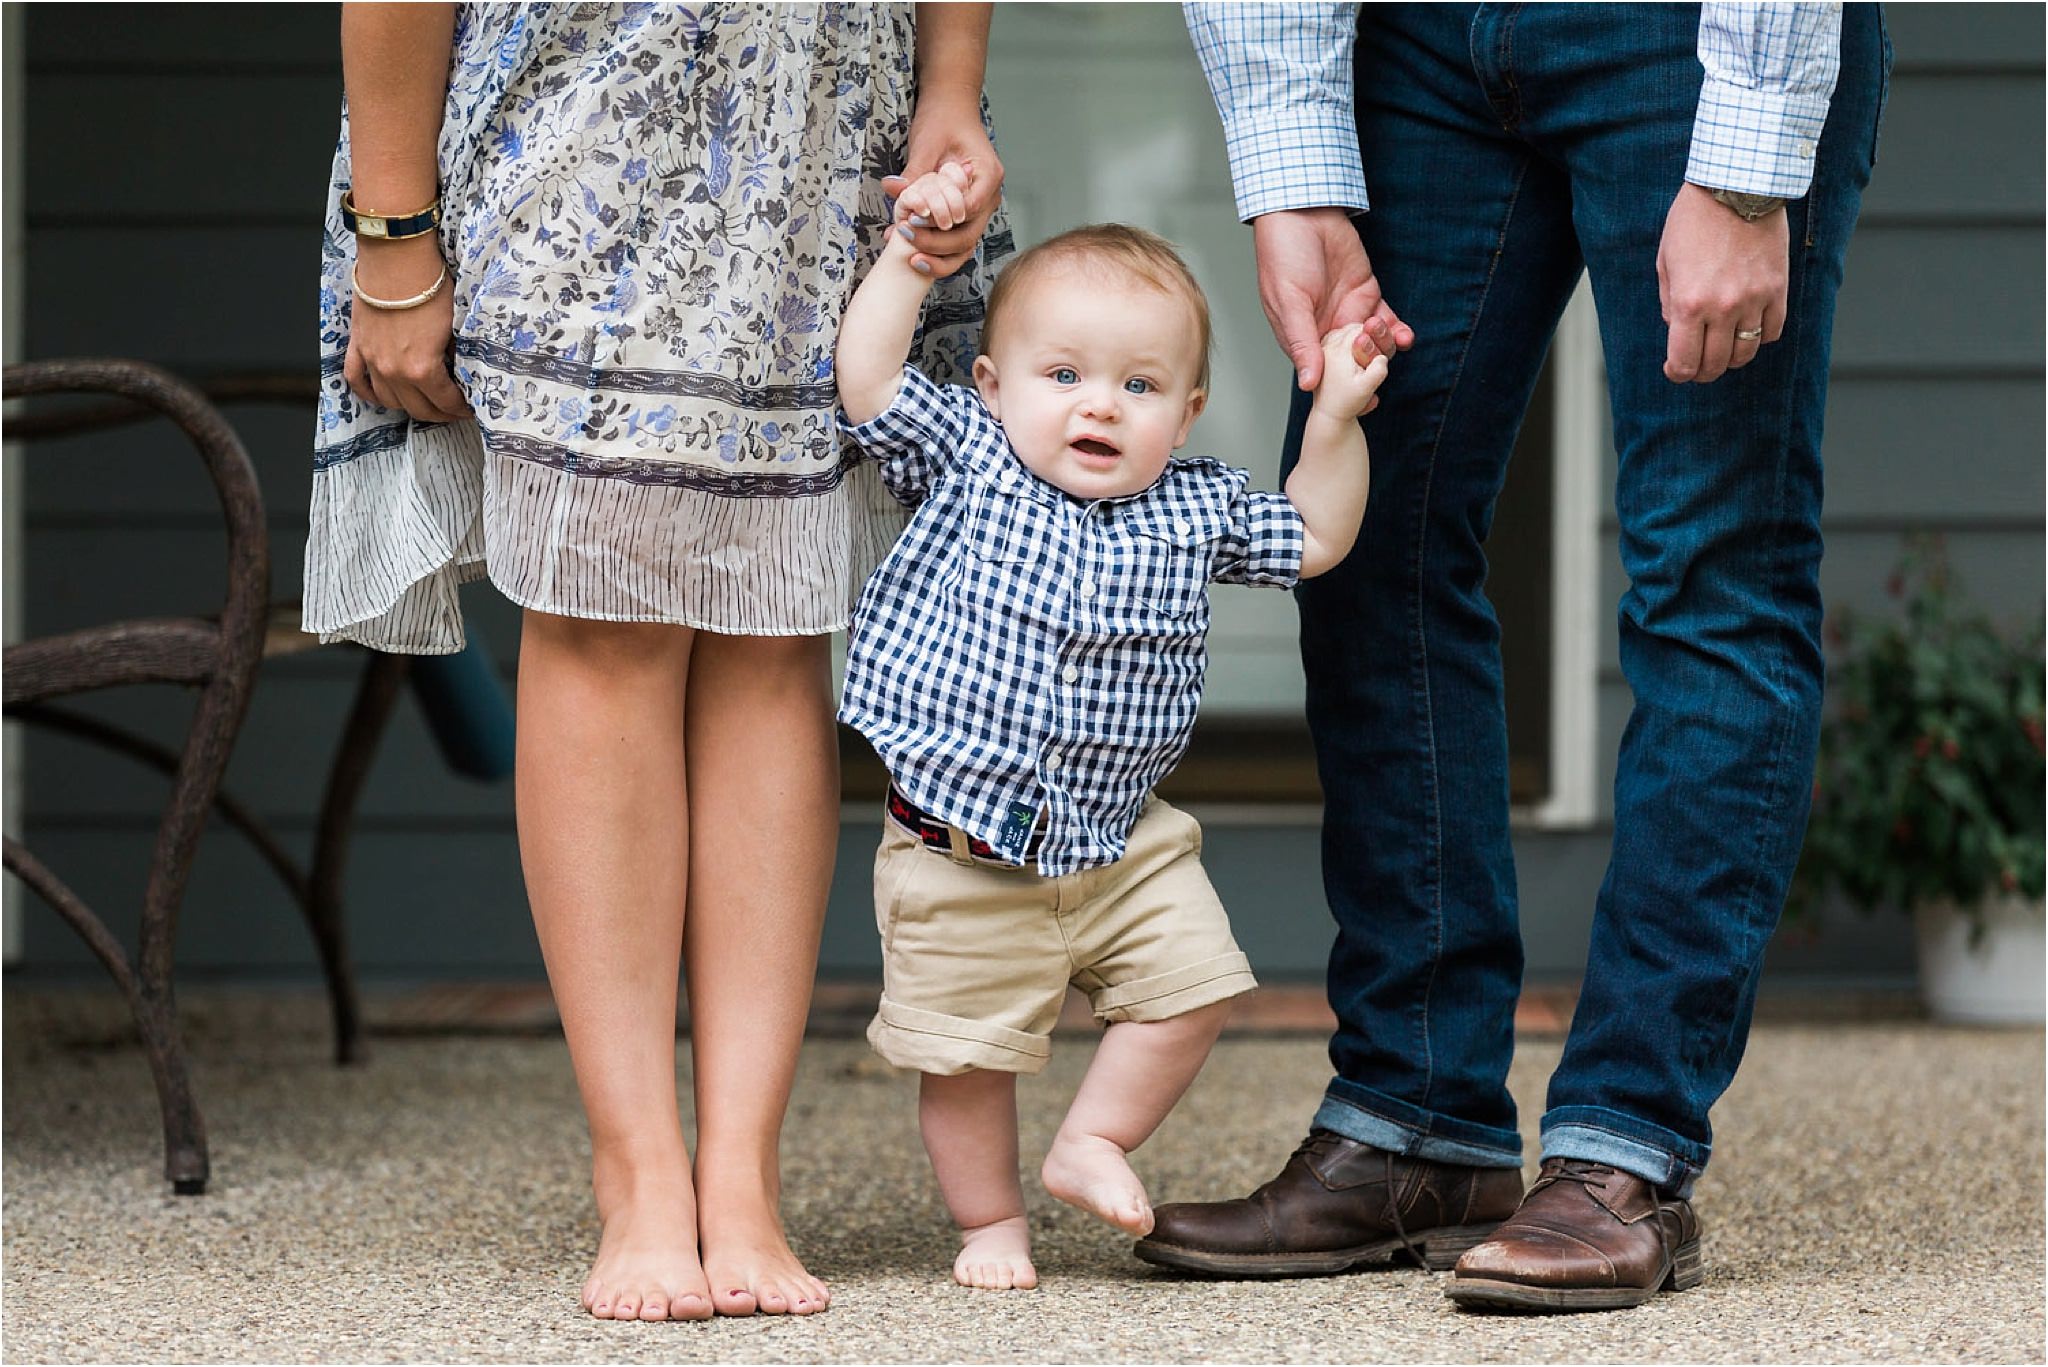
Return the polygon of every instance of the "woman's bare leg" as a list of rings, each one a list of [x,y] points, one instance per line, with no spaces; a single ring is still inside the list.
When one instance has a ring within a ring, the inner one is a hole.
[[[778,1143],[807,1017],[839,829],[839,784],[828,637],[741,637],[699,633],[692,663],[687,728],[690,758],[691,864],[685,945],[696,1097],[698,1226],[713,1302],[720,1314],[811,1313],[827,1308],[829,1292],[790,1251],[781,1223]]]
[[[713,1311],[696,1244],[696,1206],[676,1095],[675,1008],[688,867],[684,699],[694,634],[683,627],[578,620],[528,611],[520,647],[516,781],[517,824],[528,896],[591,1132],[594,1192],[604,1233],[581,1299],[599,1318],[704,1318]]]

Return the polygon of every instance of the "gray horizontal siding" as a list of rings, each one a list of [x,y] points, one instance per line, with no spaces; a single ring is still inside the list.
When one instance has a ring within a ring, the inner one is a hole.
[[[1829,416],[1826,593],[1831,604],[1883,610],[1882,583],[1906,528],[1945,530],[1963,578],[2002,614],[2039,617],[2042,574],[2042,10],[2024,5],[1893,5],[1886,11],[1899,55],[1881,153],[1843,294]],[[35,5],[28,10],[28,355],[126,353],[192,370],[310,367],[319,217],[339,98],[335,6]],[[538,972],[519,882],[508,787],[479,787],[448,774],[408,700],[370,777],[353,868],[360,959],[373,976],[420,977]],[[42,632],[128,614],[203,610],[221,591],[211,494],[194,459],[166,437],[129,433],[30,453],[24,567],[30,630]],[[119,928],[140,887],[161,780],[62,738],[30,737],[26,742],[28,834]],[[352,654],[332,650],[272,665],[258,691],[229,782],[302,846],[357,668]],[[1061,74],[1077,44],[1149,72],[1126,91],[1209,118],[1186,40],[1155,7],[1001,6],[990,84],[1013,105]],[[1313,974],[1327,947],[1312,831],[1216,828],[1209,837],[1212,870],[1259,969]],[[295,913],[233,832],[216,828],[202,848],[180,944],[191,971],[304,973],[313,960]],[[1570,974],[1577,966],[1607,844],[1598,830],[1517,837],[1532,974]],[[303,551],[308,416],[293,409],[236,410],[269,501],[276,593],[295,596]],[[1774,966],[1805,972],[1898,973],[1907,959],[1897,923],[1842,921],[1819,948],[1774,948]],[[848,827],[824,954],[828,972],[873,969],[864,869],[872,828]],[[1244,234],[1179,224],[1219,297],[1252,308]],[[175,744],[191,699],[172,690],[126,690],[88,704]],[[84,971],[84,953],[52,915],[28,902],[25,945],[31,966]],[[1293,620],[1268,597],[1243,594],[1217,600],[1262,648],[1285,646]],[[517,613],[482,585],[466,591],[473,618],[508,673],[516,646]],[[1602,791],[1629,700],[1608,633],[1600,685]],[[1008,124],[1006,140],[1087,135],[1101,106]],[[1603,604],[1621,592],[1611,517],[1604,526]],[[1023,183],[1013,188],[1020,223],[1047,197]],[[1221,164],[1208,168],[1218,202],[1174,212],[1224,214]],[[1221,142],[1207,121],[1188,134],[1190,156]]]

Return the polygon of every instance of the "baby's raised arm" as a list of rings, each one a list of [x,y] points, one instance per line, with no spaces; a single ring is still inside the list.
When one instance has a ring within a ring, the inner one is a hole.
[[[1301,578],[1315,577],[1340,563],[1352,548],[1361,525],[1369,484],[1369,454],[1358,418],[1387,373],[1388,361],[1384,355],[1375,356],[1369,365],[1359,367],[1351,347],[1363,325],[1353,324],[1323,337],[1324,367],[1303,435],[1299,462],[1286,483],[1285,494],[1303,518],[1305,539]]]
[[[926,268],[912,265],[917,250],[903,229],[917,226],[912,216],[948,228],[965,217],[961,192],[970,182],[970,169],[951,162],[917,180],[898,198],[896,223],[892,224],[882,254],[847,304],[836,343],[834,365],[841,406],[852,423],[866,423],[887,410],[896,397],[925,296],[934,281]]]

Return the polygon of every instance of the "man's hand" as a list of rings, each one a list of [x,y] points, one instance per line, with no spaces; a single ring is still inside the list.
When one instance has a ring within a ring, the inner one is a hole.
[[[1316,389],[1313,408],[1315,412],[1339,421],[1352,421],[1370,409],[1376,401],[1376,393],[1388,372],[1389,358],[1384,352],[1374,352],[1364,364],[1360,365],[1359,346],[1364,324],[1352,324],[1325,334],[1321,342],[1323,373]]]
[[[1296,369],[1299,388],[1312,391],[1320,384],[1324,361],[1319,339],[1327,332],[1362,323],[1353,351],[1361,367],[1375,355],[1412,347],[1415,335],[1385,301],[1358,235],[1343,208],[1328,207],[1270,212],[1253,219],[1261,302],[1276,340]]]
[[[1789,267],[1789,219],[1783,208],[1748,223],[1700,186],[1684,183],[1668,214],[1656,262],[1663,317],[1669,330],[1665,376],[1674,383],[1708,383],[1754,359],[1761,345],[1779,340],[1786,320]]]

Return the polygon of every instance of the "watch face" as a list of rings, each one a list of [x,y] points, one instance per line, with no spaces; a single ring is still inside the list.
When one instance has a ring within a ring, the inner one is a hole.
[[[1780,207],[1785,201],[1779,197],[1726,190],[1714,190],[1711,196],[1747,221],[1753,221],[1766,215]]]

